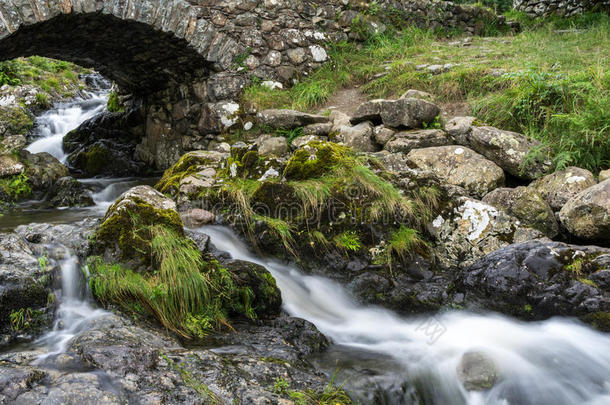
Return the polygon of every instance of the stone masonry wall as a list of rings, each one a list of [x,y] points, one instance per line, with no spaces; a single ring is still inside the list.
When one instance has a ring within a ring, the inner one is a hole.
[[[513,0],[513,8],[517,10],[522,11],[533,17],[537,17],[553,15],[565,16],[566,17],[582,13],[588,10],[610,10],[610,0]]]

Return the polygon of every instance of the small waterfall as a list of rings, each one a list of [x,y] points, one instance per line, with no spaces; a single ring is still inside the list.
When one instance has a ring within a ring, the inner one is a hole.
[[[282,293],[285,310],[293,316],[304,318],[315,324],[321,332],[346,349],[341,353],[360,352],[376,353],[378,357],[393,358],[400,366],[400,371],[386,371],[394,374],[392,384],[403,379],[417,385],[427,404],[503,405],[520,404],[589,405],[610,403],[610,336],[593,330],[571,319],[555,318],[542,322],[520,322],[494,314],[482,315],[456,311],[425,318],[403,318],[385,309],[360,305],[353,301],[342,286],[322,277],[305,275],[294,266],[285,264],[273,259],[262,259],[252,254],[246,244],[228,228],[216,226],[207,226],[196,230],[210,236],[215,247],[230,254],[235,259],[247,260],[265,266],[274,276]],[[489,391],[467,392],[459,381],[456,369],[463,355],[470,351],[480,351],[493,360],[498,370],[499,380]],[[412,404],[412,400],[403,393],[403,397],[393,397],[385,402],[389,404]]]
[[[36,140],[25,149],[32,153],[47,152],[57,158],[62,164],[66,162],[67,156],[63,149],[63,137],[69,132],[77,128],[80,124],[104,111],[106,107],[109,90],[109,85],[101,76],[97,79],[101,87],[94,92],[85,92],[86,98],[78,98],[72,101],[60,104],[36,118],[35,122]],[[106,86],[101,86],[105,82]]]
[[[69,251],[65,253],[67,257],[60,262],[62,291],[59,296],[60,304],[56,314],[56,319],[52,330],[37,340],[37,344],[44,346],[48,349],[48,352],[38,358],[37,362],[41,364],[44,360],[65,352],[68,344],[73,337],[86,330],[88,324],[91,320],[108,313],[104,310],[92,307],[87,299],[86,295],[83,288],[83,278],[81,272],[81,266],[78,259],[73,253]]]

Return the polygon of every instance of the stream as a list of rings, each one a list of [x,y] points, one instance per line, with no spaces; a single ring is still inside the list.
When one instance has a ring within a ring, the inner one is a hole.
[[[564,405],[580,404],[601,405],[610,403],[610,337],[571,319],[556,318],[541,322],[524,323],[494,314],[475,314],[464,311],[452,311],[433,316],[405,318],[381,308],[360,305],[351,298],[343,286],[323,277],[303,274],[296,266],[270,258],[259,258],[229,227],[208,226],[193,230],[209,235],[215,248],[228,253],[235,259],[245,260],[265,266],[277,280],[287,314],[310,321],[333,342],[329,351],[311,360],[320,368],[330,374],[338,367],[340,380],[363,403],[388,404],[414,404],[412,388],[416,387],[418,395],[427,404],[465,404],[474,405],[543,404]],[[69,340],[87,328],[88,321],[106,313],[87,299],[82,283],[81,267],[76,257],[67,250],[61,263],[62,290],[54,328],[34,343],[46,351],[36,360],[40,365],[49,357],[63,353]],[[150,183],[150,179],[126,178],[122,179],[80,179],[91,191],[96,206],[82,209],[61,209],[39,210],[35,201],[25,205],[17,212],[1,219],[0,231],[14,229],[17,225],[35,222],[69,223],[88,217],[101,217],[113,201],[124,191],[138,184]],[[66,158],[61,146],[63,136],[83,122],[104,110],[107,91],[103,89],[87,98],[62,105],[42,115],[36,122],[40,137],[27,148],[32,152],[48,151],[64,163]],[[496,365],[498,380],[491,390],[477,392],[464,390],[455,369],[467,352],[481,352]],[[377,394],[373,398],[370,387],[375,387]]]

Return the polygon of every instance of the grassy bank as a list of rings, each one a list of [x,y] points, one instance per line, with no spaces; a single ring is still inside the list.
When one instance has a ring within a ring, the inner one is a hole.
[[[329,54],[333,60],[288,90],[270,90],[255,84],[245,91],[243,102],[260,108],[292,108],[304,110],[316,110],[341,88],[357,85],[369,98],[393,98],[412,88],[434,93],[441,104],[466,103],[468,111],[487,123],[501,128],[521,132],[540,140],[551,148],[557,168],[575,165],[596,171],[610,167],[610,61],[610,16],[603,14],[589,14],[570,19],[533,20],[512,12],[509,17],[519,20],[524,29],[520,34],[486,38],[475,37],[467,47],[457,38],[439,38],[432,32],[414,28],[370,38],[363,46],[351,43],[333,44]],[[433,74],[420,65],[454,64],[448,72]]]

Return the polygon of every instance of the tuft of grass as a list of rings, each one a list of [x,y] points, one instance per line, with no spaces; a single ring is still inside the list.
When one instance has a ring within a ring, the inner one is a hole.
[[[353,402],[349,396],[344,390],[342,385],[337,385],[335,383],[337,372],[335,372],[329,382],[321,392],[310,390],[300,391],[291,389],[289,384],[283,377],[277,377],[271,390],[276,394],[290,398],[297,405],[352,405]]]
[[[0,179],[0,188],[14,200],[16,201],[25,198],[29,197],[32,193],[32,188],[28,177],[25,173],[21,173],[7,178]]]
[[[157,269],[151,276],[137,273],[118,264],[106,264],[98,257],[90,258],[89,263],[92,276],[89,281],[91,292],[105,305],[113,303],[128,311],[143,312],[154,317],[166,328],[185,338],[203,338],[210,332],[223,326],[230,326],[227,320],[227,312],[237,306],[231,301],[239,294],[229,272],[216,264],[203,261],[201,254],[191,241],[160,225],[153,225],[148,227],[152,235],[151,252]]]

